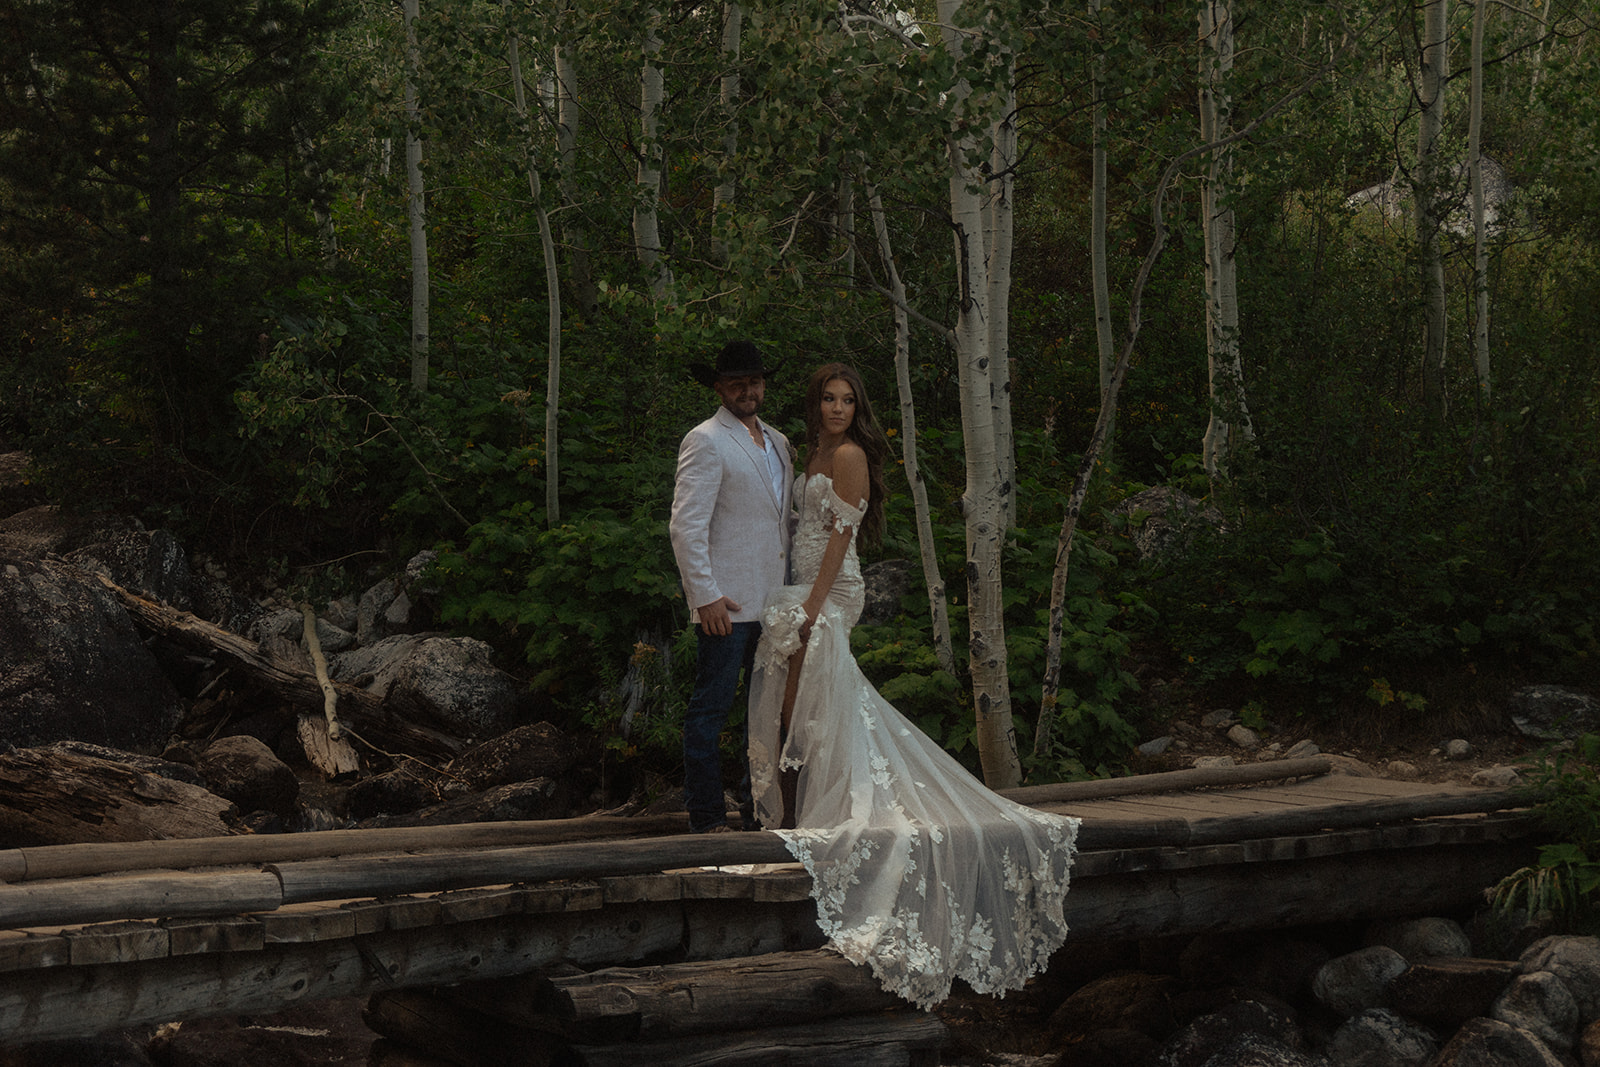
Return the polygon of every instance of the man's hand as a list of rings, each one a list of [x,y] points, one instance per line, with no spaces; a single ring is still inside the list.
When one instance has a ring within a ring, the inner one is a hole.
[[[732,634],[732,621],[729,613],[741,610],[741,605],[724,596],[715,601],[698,608],[699,623],[705,633],[718,636],[727,636]]]

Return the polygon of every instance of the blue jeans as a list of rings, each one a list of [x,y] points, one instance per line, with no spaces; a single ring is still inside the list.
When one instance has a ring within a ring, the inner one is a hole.
[[[685,777],[685,802],[692,832],[701,832],[726,822],[726,816],[719,743],[737,692],[741,669],[748,680],[752,670],[760,629],[759,622],[735,622],[729,636],[710,635],[698,626],[695,686],[685,714],[683,742]],[[740,763],[744,769],[738,792],[740,812],[747,828],[755,826],[745,743],[746,730],[740,729]]]

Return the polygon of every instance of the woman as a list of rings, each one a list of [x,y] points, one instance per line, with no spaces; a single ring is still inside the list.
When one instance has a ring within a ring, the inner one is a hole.
[[[821,927],[833,947],[855,963],[870,965],[885,988],[926,1008],[945,998],[957,976],[982,994],[1017,989],[1045,964],[1066,936],[1063,904],[1078,822],[1016,805],[992,793],[885,701],[862,675],[850,652],[849,633],[865,602],[856,542],[882,532],[884,441],[859,376],[852,368],[834,362],[816,371],[807,390],[807,464],[793,494],[801,511],[791,550],[793,585],[781,588],[766,604],[751,699],[750,761],[757,811],[764,825],[776,828],[811,874]]]

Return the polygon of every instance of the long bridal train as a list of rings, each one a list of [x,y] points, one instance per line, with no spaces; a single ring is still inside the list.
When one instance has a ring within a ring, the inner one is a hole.
[[[767,602],[752,689],[749,755],[758,815],[765,827],[778,827],[783,810],[780,771],[800,769],[795,829],[778,831],[812,878],[820,925],[832,947],[854,963],[869,965],[885,988],[927,1009],[948,996],[955,977],[982,994],[1021,988],[1066,939],[1064,903],[1079,821],[1042,813],[997,796],[889,704],[863,676],[849,649],[849,633],[860,613],[865,595],[853,541],[824,609],[810,634],[788,735],[780,741],[780,718],[789,656],[799,648],[808,584],[785,586]],[[841,501],[826,475],[816,474],[796,487],[802,513],[792,548],[796,577],[815,576],[830,533],[859,525],[864,510]]]

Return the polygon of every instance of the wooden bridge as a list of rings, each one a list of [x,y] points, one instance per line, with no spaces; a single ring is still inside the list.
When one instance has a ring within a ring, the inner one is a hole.
[[[736,959],[821,945],[807,877],[773,834],[688,835],[681,817],[586,819],[28,848],[0,852],[0,1046],[87,1035],[138,1025],[224,1013],[269,1012],[305,1000],[524,975],[559,966],[593,969],[617,964]],[[1532,859],[1539,830],[1511,792],[1329,775],[1327,760],[1256,763],[1214,776],[1187,772],[1012,790],[1014,800],[1084,819],[1066,910],[1075,943],[1467,910],[1483,902],[1483,889]]]

